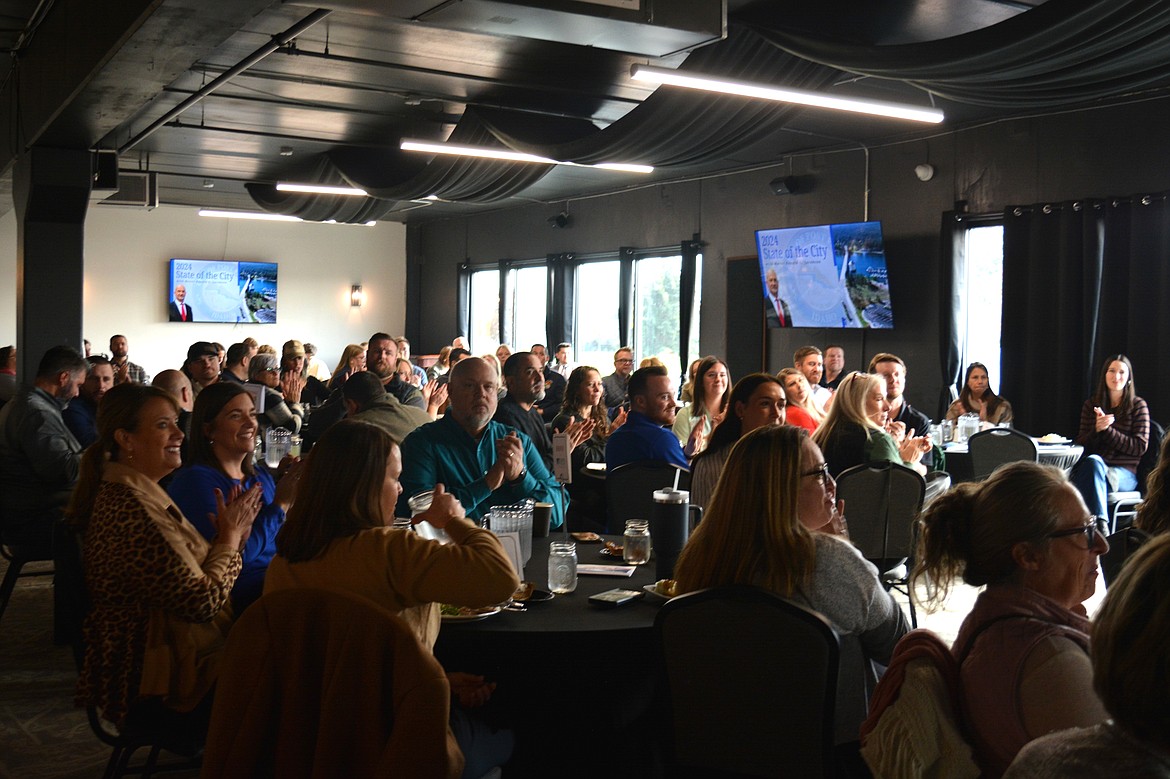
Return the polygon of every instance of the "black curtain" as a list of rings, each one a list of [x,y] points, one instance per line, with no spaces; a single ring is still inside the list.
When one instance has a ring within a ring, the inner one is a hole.
[[[967,278],[966,231],[970,225],[961,213],[951,211],[943,213],[940,234],[940,323],[939,354],[942,383],[938,404],[934,418],[941,419],[952,400],[952,392],[956,393],[961,389],[966,360],[964,349],[967,335]]]
[[[1112,199],[1103,207],[1105,236],[1098,333],[1090,365],[1094,385],[1108,356],[1120,353],[1128,355],[1134,365],[1135,390],[1149,403],[1152,417],[1164,422],[1170,415],[1170,307],[1170,266],[1166,263],[1170,253],[1170,204],[1164,194]]]
[[[550,354],[555,350],[556,345],[562,342],[574,342],[574,314],[576,267],[573,253],[549,254],[546,259],[547,276],[546,325],[547,346]]]
[[[634,341],[633,334],[634,291],[635,271],[635,249],[631,247],[620,247],[619,252],[620,267],[619,272],[619,295],[618,310],[619,332],[619,346],[626,347],[632,345]]]
[[[1053,432],[1069,435],[1077,432],[1080,408],[1091,391],[1096,372],[1092,358],[1097,348],[1101,272],[1105,240],[1102,202],[1080,201],[1007,208],[1004,215],[1003,299],[1001,346],[1001,392],[1013,405],[1016,427],[1035,436]]]
[[[679,314],[680,320],[680,361],[681,375],[685,380],[690,360],[689,349],[696,283],[696,277],[699,271],[697,257],[702,251],[702,243],[699,235],[695,234],[692,241],[682,241],[681,254]]]
[[[511,327],[512,315],[512,298],[510,285],[513,280],[511,277],[513,264],[512,260],[502,259],[498,261],[499,279],[498,288],[499,292],[498,305],[498,331],[497,336],[500,344],[511,344],[514,334]]]
[[[469,339],[471,315],[470,309],[471,293],[471,277],[472,273],[469,263],[465,261],[459,264],[457,268],[456,327],[457,334]]]

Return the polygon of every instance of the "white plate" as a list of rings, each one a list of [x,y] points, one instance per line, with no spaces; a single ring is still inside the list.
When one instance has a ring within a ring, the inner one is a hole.
[[[670,599],[669,597],[664,595],[657,591],[656,584],[647,584],[642,587],[643,591],[653,598],[662,601],[666,601]]]
[[[1040,445],[1066,445],[1071,443],[1071,439],[1060,437],[1054,437],[1052,438],[1046,437],[1034,439]]]
[[[452,615],[441,614],[441,621],[446,622],[469,622],[482,620],[498,614],[502,611],[501,607],[496,606],[481,612],[468,614]]]

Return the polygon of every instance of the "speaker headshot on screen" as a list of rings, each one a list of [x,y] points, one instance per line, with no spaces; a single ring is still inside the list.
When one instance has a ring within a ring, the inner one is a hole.
[[[194,320],[194,316],[191,307],[185,304],[186,290],[184,284],[175,285],[173,299],[169,304],[169,321],[174,322],[190,322]]]
[[[791,327],[792,323],[790,310],[787,302],[779,296],[779,283],[776,271],[772,268],[768,268],[765,273],[765,280],[767,292],[765,299],[765,309],[767,326],[772,328]]]

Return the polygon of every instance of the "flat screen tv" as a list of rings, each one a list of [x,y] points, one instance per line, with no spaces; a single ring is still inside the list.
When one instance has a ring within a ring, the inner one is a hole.
[[[769,327],[868,328],[893,329],[893,320],[884,247],[880,222],[868,222],[757,230],[756,235],[766,321]]]
[[[275,323],[277,315],[277,263],[206,260],[172,258],[169,264],[169,282],[168,317],[170,322]]]

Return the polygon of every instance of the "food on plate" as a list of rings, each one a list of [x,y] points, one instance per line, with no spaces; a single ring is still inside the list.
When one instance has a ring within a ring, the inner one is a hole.
[[[623,553],[623,546],[610,541],[604,541],[605,550],[612,556],[621,556]]]
[[[1046,443],[1062,443],[1067,441],[1068,439],[1056,433],[1049,433],[1037,439],[1039,442]]]
[[[655,587],[655,591],[659,594],[665,597],[671,598],[677,596],[677,584],[675,580],[671,579],[663,579],[656,582]]]
[[[530,581],[522,581],[519,587],[511,598],[516,601],[525,601],[529,599],[535,589],[535,584]]]
[[[495,606],[477,607],[463,607],[446,604],[440,604],[440,612],[441,616],[450,617],[464,617],[492,613],[498,611],[499,607]]]
[[[601,541],[601,536],[593,532],[574,532],[569,535],[580,542],[596,542]]]

